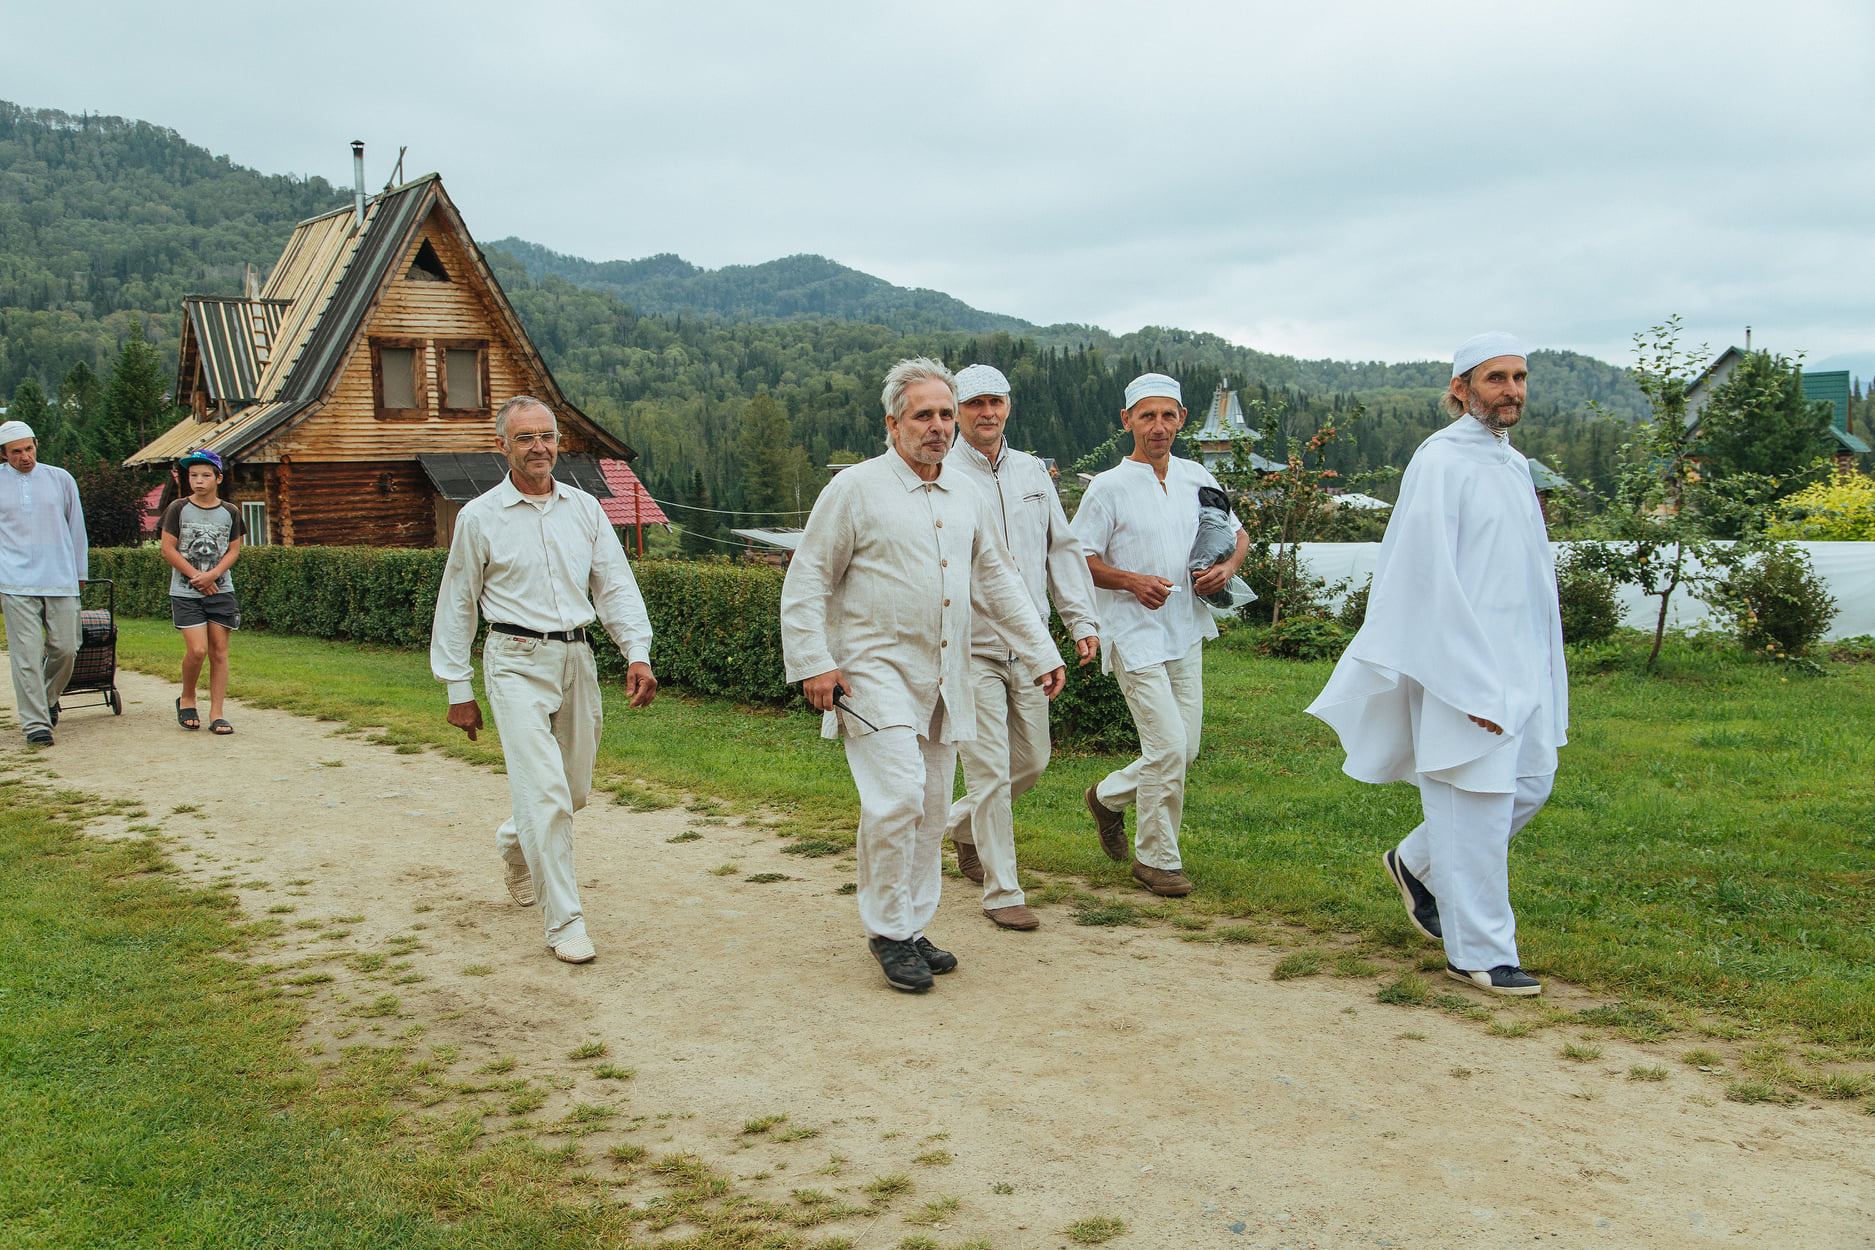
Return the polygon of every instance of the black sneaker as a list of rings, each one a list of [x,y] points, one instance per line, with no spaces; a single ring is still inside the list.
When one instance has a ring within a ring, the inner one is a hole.
[[[873,937],[868,942],[871,952],[880,965],[888,984],[898,990],[909,992],[922,992],[930,989],[933,983],[931,970],[923,956],[912,942]]]
[[[933,975],[941,975],[954,971],[958,965],[958,961],[954,954],[941,950],[931,943],[928,938],[921,935],[913,940],[913,944]]]
[[[1536,996],[1542,992],[1542,984],[1515,966],[1501,965],[1486,971],[1465,971],[1457,968],[1447,960],[1446,974],[1456,980],[1496,994],[1512,996]]]
[[[1383,866],[1400,891],[1409,919],[1422,935],[1436,941],[1442,941],[1442,932],[1436,899],[1424,885],[1400,863],[1396,850],[1390,849],[1383,854]]]
[[[29,732],[26,736],[28,744],[39,746],[49,747],[54,745],[54,737],[47,729]]]
[[[49,716],[52,727],[56,727],[59,721],[61,708],[59,703],[55,701],[51,705],[49,711]]]

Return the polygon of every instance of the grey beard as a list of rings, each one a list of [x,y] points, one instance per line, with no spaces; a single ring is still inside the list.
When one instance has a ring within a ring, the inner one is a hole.
[[[1475,399],[1468,408],[1468,413],[1496,435],[1501,438],[1505,436],[1507,431],[1517,422],[1513,421],[1506,422],[1494,413],[1481,412]]]

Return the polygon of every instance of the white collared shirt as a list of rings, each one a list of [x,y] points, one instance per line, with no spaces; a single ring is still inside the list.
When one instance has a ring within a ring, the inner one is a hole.
[[[945,466],[934,481],[924,482],[895,450],[838,474],[818,497],[785,578],[780,607],[786,681],[793,683],[839,669],[849,685],[847,703],[875,727],[910,726],[922,735],[940,711],[939,741],[950,742],[975,738],[974,699],[967,669],[974,615],[987,617],[1035,679],[1063,664],[1023,585],[981,492]],[[823,719],[823,736],[870,732],[863,723],[829,711]]]
[[[431,657],[433,674],[447,685],[451,705],[473,699],[471,654],[479,609],[482,619],[547,633],[569,631],[599,619],[629,663],[648,662],[652,631],[645,605],[618,537],[594,496],[556,480],[554,493],[538,502],[523,495],[506,475],[499,484],[464,506],[459,513],[434,615]]]
[[[88,571],[87,534],[78,492],[72,476],[61,468],[38,463],[30,473],[21,474],[8,463],[0,463],[0,593],[24,596],[61,597],[77,596]]]
[[[1219,487],[1216,478],[1198,462],[1174,456],[1169,460],[1163,484],[1150,464],[1128,458],[1093,479],[1077,511],[1072,530],[1090,552],[1114,570],[1160,576],[1172,583],[1171,593],[1157,610],[1145,608],[1131,592],[1098,589],[1096,602],[1102,624],[1102,670],[1110,673],[1116,647],[1129,671],[1184,657],[1196,643],[1218,637],[1218,630],[1206,604],[1192,592],[1192,577],[1187,566],[1199,526],[1199,487]],[[1232,514],[1233,532],[1242,530],[1241,522]]]
[[[1081,543],[1071,529],[1048,471],[1039,458],[1012,448],[1005,442],[995,464],[960,435],[946,458],[946,471],[959,472],[982,489],[1040,619],[1047,625],[1050,597],[1075,641],[1100,633],[1095,607],[1094,587]],[[1010,651],[986,620],[975,622],[971,646],[973,653],[1008,660]]]

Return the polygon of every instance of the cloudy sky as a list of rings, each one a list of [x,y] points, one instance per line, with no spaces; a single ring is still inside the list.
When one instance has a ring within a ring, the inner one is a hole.
[[[398,145],[409,145],[408,170],[441,172],[478,238],[514,235],[599,261],[671,251],[711,268],[807,251],[1033,321],[1195,327],[1273,352],[1390,360],[1438,357],[1478,328],[1512,327],[1532,342],[1628,362],[1630,334],[1678,312],[1694,341],[1753,343],[1875,372],[1875,7],[1862,0],[1460,3],[1067,2],[807,3],[329,3],[304,9],[202,0],[180,7],[70,0],[0,13],[7,68],[0,94],[21,104],[144,117],[249,167],[350,181],[348,140],[366,139],[370,185],[382,185]]]

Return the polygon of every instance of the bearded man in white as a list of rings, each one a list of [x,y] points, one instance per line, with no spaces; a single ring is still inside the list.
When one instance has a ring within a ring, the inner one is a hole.
[[[947,828],[963,875],[983,888],[983,915],[1002,928],[1031,931],[1040,924],[1018,883],[1012,802],[1033,787],[1050,761],[1049,700],[1019,669],[1015,652],[985,618],[976,619],[970,647],[970,675],[977,712],[977,737],[958,743],[967,793],[951,805]],[[996,519],[1041,623],[1047,623],[1051,593],[1083,666],[1096,658],[1099,628],[1094,608],[1094,589],[1082,549],[1065,516],[1048,469],[1039,458],[1008,446],[1004,428],[1011,412],[1009,379],[993,366],[973,364],[958,372],[959,434],[946,457],[946,469],[977,484]]]
[[[1468,340],[1456,353],[1445,407],[1457,419],[1421,444],[1409,466],[1378,557],[1365,621],[1309,712],[1334,727],[1347,753],[1344,771],[1364,782],[1413,781],[1420,789],[1424,821],[1382,859],[1417,929],[1445,945],[1448,975],[1496,994],[1528,996],[1543,988],[1520,967],[1508,883],[1508,843],[1548,800],[1566,732],[1568,692],[1554,564],[1527,460],[1508,443],[1508,432],[1521,417],[1526,395],[1527,351],[1513,335],[1494,331]]]
[[[941,847],[952,795],[958,743],[977,736],[977,719],[968,659],[976,618],[985,619],[1017,655],[1023,677],[1053,699],[1065,683],[1065,667],[1025,588],[979,489],[946,466],[957,414],[955,378],[941,362],[914,357],[888,370],[882,394],[891,449],[838,475],[817,498],[784,581],[780,609],[786,681],[801,683],[806,701],[824,713],[822,736],[842,738],[860,801],[857,902],[872,954],[892,988],[920,993],[957,966],[957,958],[932,943],[924,931],[935,916],[941,893]]]

